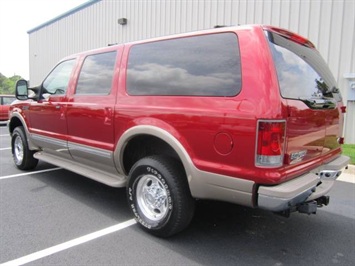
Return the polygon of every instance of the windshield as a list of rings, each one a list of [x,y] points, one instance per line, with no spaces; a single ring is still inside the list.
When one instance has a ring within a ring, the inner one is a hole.
[[[306,100],[315,99],[334,98],[338,101],[341,100],[339,92],[337,88],[335,80],[326,63],[317,50],[298,43],[271,31],[266,32],[268,38],[278,77],[281,94],[284,98]]]

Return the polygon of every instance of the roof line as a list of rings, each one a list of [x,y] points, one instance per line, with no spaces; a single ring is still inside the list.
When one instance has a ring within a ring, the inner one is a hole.
[[[89,0],[89,1],[78,6],[56,17],[34,28],[26,32],[29,34],[30,34],[43,28],[49,25],[66,17],[83,9],[100,1],[102,0]]]

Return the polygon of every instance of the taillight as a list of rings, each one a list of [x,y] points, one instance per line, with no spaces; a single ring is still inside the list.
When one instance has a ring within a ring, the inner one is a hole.
[[[277,121],[273,120],[271,121],[263,120],[258,121],[257,130],[256,156],[256,165],[263,167],[277,167],[282,166],[283,162],[284,155],[285,139],[285,121]]]

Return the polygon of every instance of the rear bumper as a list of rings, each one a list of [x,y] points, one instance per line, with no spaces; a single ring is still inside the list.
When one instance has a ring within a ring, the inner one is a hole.
[[[327,194],[330,190],[334,183],[334,182],[341,172],[348,164],[350,160],[348,156],[341,155],[340,157],[316,169],[310,173],[303,175],[281,184],[273,186],[260,186],[258,189],[258,197],[257,204],[259,208],[277,212],[281,212],[292,208],[303,203],[317,199]]]

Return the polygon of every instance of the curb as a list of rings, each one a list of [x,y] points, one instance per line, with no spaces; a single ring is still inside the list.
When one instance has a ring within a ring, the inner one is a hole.
[[[343,172],[346,174],[355,175],[355,165],[348,165],[348,169],[347,169]]]
[[[348,165],[348,169],[347,169],[341,174],[337,180],[339,181],[343,181],[353,183],[355,184],[355,166],[353,165]]]

